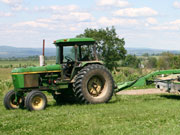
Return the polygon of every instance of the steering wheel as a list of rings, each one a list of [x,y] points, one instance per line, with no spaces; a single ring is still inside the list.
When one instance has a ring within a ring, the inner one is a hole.
[[[68,62],[72,62],[73,60],[71,57],[67,56],[65,56],[65,58],[67,61]]]

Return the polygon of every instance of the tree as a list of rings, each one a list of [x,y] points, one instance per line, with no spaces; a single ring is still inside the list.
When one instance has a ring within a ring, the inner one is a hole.
[[[83,34],[78,35],[77,37],[88,37],[93,38],[96,40],[97,44],[97,53],[100,59],[104,61],[105,65],[109,70],[114,71],[112,70],[117,70],[117,67],[119,67],[119,61],[125,58],[125,55],[127,52],[124,47],[125,43],[124,38],[119,38],[114,27],[108,28],[108,27],[104,29],[85,29]]]
[[[130,55],[130,54],[126,56],[125,60],[124,60],[122,65],[126,67],[130,67],[137,68],[139,67],[141,63],[140,59],[137,58],[136,55]]]
[[[146,65],[147,68],[156,68],[157,66],[157,59],[154,57],[148,57],[148,59]]]
[[[160,56],[157,62],[157,65],[159,69],[164,69],[162,70],[167,69],[169,69],[173,67],[174,63],[174,59],[172,58],[174,58],[174,54],[167,52],[163,52]]]
[[[175,69],[179,69],[180,65],[180,55],[176,55],[178,56],[174,56],[172,62],[172,63],[171,66],[172,64],[171,68]]]
[[[149,53],[146,53],[142,54],[142,56],[147,57],[149,57]]]

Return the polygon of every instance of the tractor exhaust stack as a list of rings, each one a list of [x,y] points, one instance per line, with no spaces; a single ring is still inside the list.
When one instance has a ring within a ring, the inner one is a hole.
[[[40,66],[45,66],[45,38],[43,41],[43,54],[39,56],[40,60]]]
[[[43,41],[43,56],[46,56],[44,55],[45,49],[45,38]]]

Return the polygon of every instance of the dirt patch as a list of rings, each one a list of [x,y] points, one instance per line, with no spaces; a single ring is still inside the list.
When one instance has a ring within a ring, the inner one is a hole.
[[[153,94],[160,94],[169,93],[164,91],[163,91],[159,89],[152,88],[150,89],[146,89],[132,90],[127,90],[121,91],[116,94],[120,95],[138,95]]]

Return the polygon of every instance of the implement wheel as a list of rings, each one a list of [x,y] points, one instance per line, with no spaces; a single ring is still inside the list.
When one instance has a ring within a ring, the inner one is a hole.
[[[13,90],[12,90],[10,91],[5,95],[4,100],[4,104],[5,108],[9,110],[12,109],[16,109],[20,108],[24,106],[24,98],[22,97],[17,96],[18,100],[17,98],[17,103],[15,97],[16,92]]]
[[[30,91],[32,92],[28,93],[27,97],[25,99],[25,104],[27,108],[29,111],[38,110],[42,110],[46,108],[47,103],[47,99],[45,95],[40,91]]]
[[[76,97],[80,102],[85,103],[95,103],[93,104],[99,103],[103,103],[108,102],[111,98],[113,94],[114,86],[114,82],[111,74],[103,65],[95,64],[91,64],[93,65],[89,65],[80,70],[79,74],[78,72],[76,79],[75,77],[74,90],[73,88]]]

